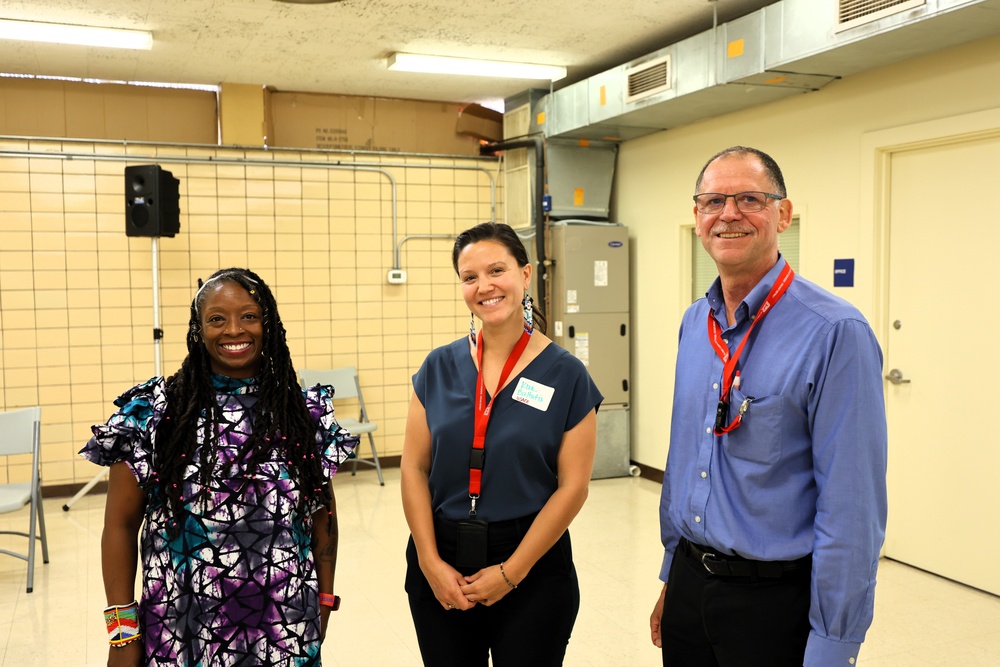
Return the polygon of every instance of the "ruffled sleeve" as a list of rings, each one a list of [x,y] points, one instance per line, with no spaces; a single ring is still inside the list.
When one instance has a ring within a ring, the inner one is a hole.
[[[125,392],[113,402],[119,409],[103,424],[92,426],[93,436],[80,452],[83,457],[101,466],[107,466],[124,461],[132,471],[141,486],[146,484],[152,477],[152,439],[156,426],[162,418],[166,408],[166,396],[164,390],[164,378],[156,377]]]
[[[354,451],[358,444],[359,437],[351,434],[336,421],[334,414],[332,386],[315,384],[315,386],[303,389],[308,410],[317,426],[316,441],[319,453],[322,459],[327,478],[332,477],[342,463],[355,455]]]

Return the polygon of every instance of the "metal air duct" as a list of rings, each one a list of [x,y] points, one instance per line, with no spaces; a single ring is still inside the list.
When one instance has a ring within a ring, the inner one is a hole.
[[[816,90],[841,77],[1000,33],[1000,0],[782,0],[764,8],[547,95],[535,105],[545,119],[537,127],[547,137],[625,140]]]

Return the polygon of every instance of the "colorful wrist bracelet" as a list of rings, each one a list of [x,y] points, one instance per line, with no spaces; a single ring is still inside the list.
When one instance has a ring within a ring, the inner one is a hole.
[[[321,593],[319,595],[319,601],[320,605],[328,607],[333,611],[337,611],[340,608],[341,598],[333,594]]]
[[[138,603],[134,601],[126,605],[112,605],[104,609],[104,618],[109,637],[110,646],[122,647],[140,638],[138,618]]]

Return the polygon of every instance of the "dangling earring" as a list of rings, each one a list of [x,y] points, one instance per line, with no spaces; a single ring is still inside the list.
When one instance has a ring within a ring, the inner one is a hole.
[[[526,292],[522,301],[522,305],[524,309],[524,330],[529,336],[532,335],[534,326],[533,319],[533,298]]]
[[[475,318],[474,314],[470,310],[470,321],[469,336],[472,346],[476,348],[477,344],[475,326]]]

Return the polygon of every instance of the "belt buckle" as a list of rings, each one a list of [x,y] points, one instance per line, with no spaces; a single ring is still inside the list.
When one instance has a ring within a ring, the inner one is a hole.
[[[709,565],[706,561],[707,558],[717,558],[717,555],[712,553],[702,551],[700,561],[705,570],[711,574],[717,574]]]

